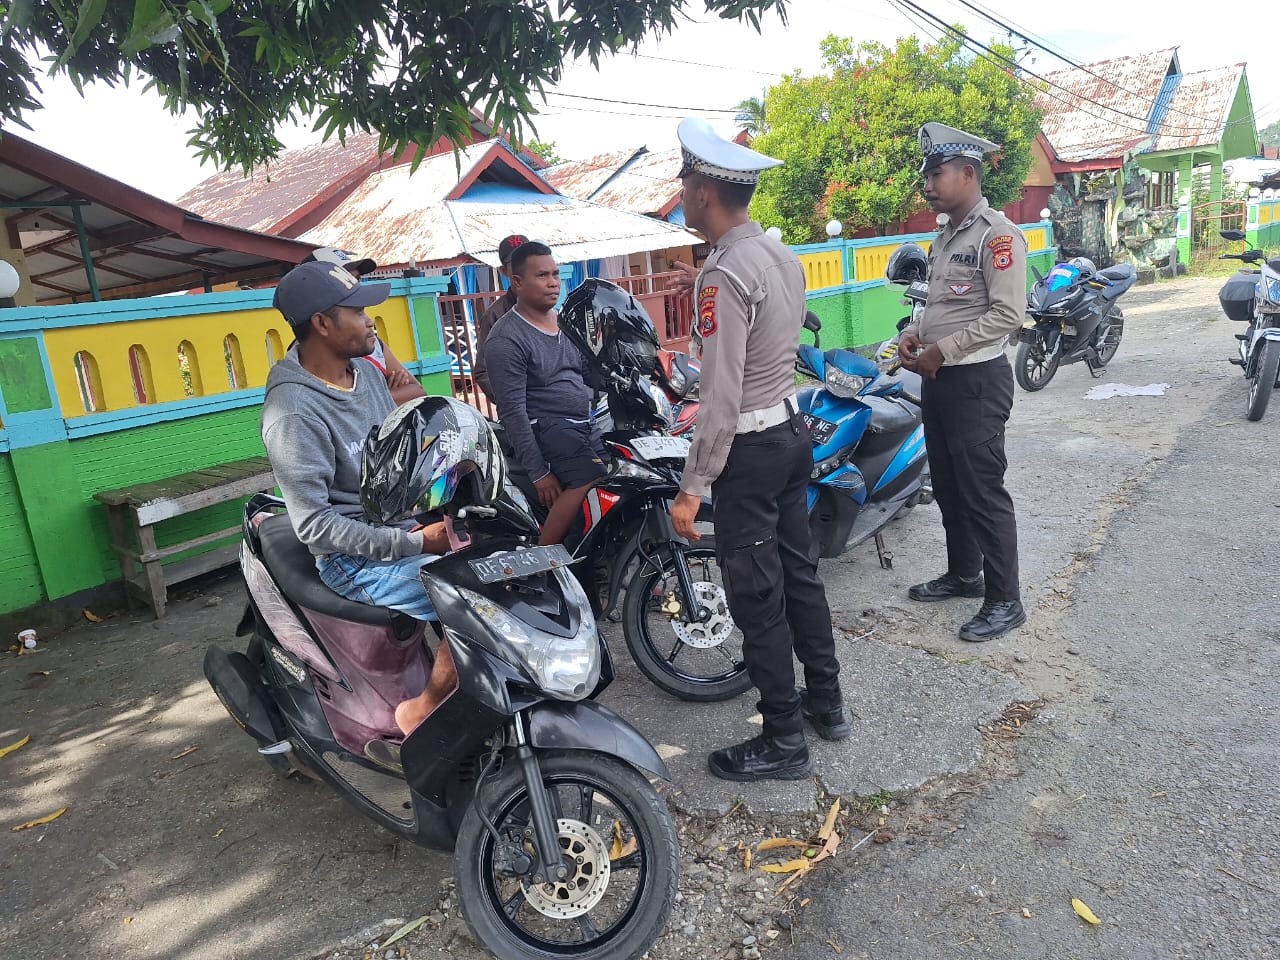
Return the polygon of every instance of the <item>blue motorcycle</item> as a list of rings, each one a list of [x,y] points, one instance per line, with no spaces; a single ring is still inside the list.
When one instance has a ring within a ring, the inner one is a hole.
[[[797,391],[798,406],[809,428],[813,445],[814,466],[807,493],[811,529],[821,557],[834,557],[880,533],[883,527],[901,512],[930,497],[925,480],[927,461],[917,376],[894,362],[883,369],[874,361],[844,349],[821,350],[817,342],[821,322],[810,312],[804,326],[815,333],[815,345],[801,344],[797,358],[797,371],[819,383]],[[888,565],[882,549],[881,562]]]

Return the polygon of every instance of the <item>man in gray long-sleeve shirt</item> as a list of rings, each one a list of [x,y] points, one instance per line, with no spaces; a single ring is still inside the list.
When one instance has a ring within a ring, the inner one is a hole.
[[[531,240],[514,251],[509,268],[517,305],[496,323],[484,347],[489,380],[501,420],[521,465],[527,470],[543,506],[549,510],[540,541],[544,544],[561,543],[591,483],[606,473],[604,452],[592,433],[590,420],[591,392],[585,382],[586,358],[559,329],[556,308],[560,289],[559,271],[549,247]]]

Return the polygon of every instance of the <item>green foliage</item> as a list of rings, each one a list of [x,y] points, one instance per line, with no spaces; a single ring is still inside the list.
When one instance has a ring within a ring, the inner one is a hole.
[[[748,98],[737,104],[735,108],[737,112],[733,121],[741,128],[745,130],[754,138],[765,132],[767,128],[765,97],[759,98]]]
[[[1039,128],[1039,114],[1033,107],[1034,92],[995,61],[970,55],[958,37],[923,47],[915,36],[899,40],[893,49],[879,43],[861,43],[831,35],[820,44],[826,72],[814,77],[788,76],[767,92],[766,131],[752,143],[755,150],[786,161],[784,166],[764,174],[751,211],[763,224],[780,226],[789,243],[825,241],[824,224],[834,217],[851,230],[871,228],[884,233],[924,206],[920,191],[918,128],[927,121],[942,122],[1003,145],[995,164],[987,164],[983,192],[996,208],[1017,199],[1031,160],[1031,145]],[[991,47],[1012,59],[1012,49],[991,42]]]
[[[1277,120],[1266,127],[1259,132],[1259,137],[1261,145],[1272,146],[1280,145],[1280,120]]]
[[[555,142],[544,142],[533,138],[524,144],[524,148],[529,152],[537,156],[547,164],[552,165],[563,162],[564,158],[558,154]]]
[[[384,150],[396,152],[411,144],[429,146],[442,137],[463,144],[475,111],[495,126],[517,137],[537,112],[531,98],[560,79],[563,62],[582,55],[598,66],[600,58],[634,45],[650,33],[669,33],[691,0],[562,0],[555,4],[517,0],[239,0],[111,0],[13,0],[0,4],[0,118],[24,125],[23,116],[40,107],[36,61],[45,57],[51,72],[66,74],[79,89],[94,80],[113,85],[139,78],[160,93],[169,112],[191,109],[200,117],[189,142],[199,155],[225,167],[249,167],[276,157],[283,148],[274,131],[279,123],[312,118],[326,139],[355,132],[379,132]],[[774,10],[785,22],[785,0],[702,0],[702,7],[722,18],[744,20],[759,30],[761,14]]]

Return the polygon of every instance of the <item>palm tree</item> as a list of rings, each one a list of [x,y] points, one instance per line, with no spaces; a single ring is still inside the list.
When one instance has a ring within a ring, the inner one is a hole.
[[[760,98],[747,98],[734,107],[737,112],[734,118],[734,122],[754,137],[767,132],[766,109],[765,97],[763,93]]]

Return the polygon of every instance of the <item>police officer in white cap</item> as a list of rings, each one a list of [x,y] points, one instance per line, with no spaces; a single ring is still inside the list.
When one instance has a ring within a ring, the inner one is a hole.
[[[1026,301],[1026,240],[1016,225],[989,205],[981,190],[982,158],[998,145],[939,123],[927,123],[919,130],[925,198],[933,209],[949,218],[930,248],[928,273],[929,291],[922,318],[905,329],[898,348],[905,365],[923,376],[923,417],[932,484],[946,531],[948,566],[944,575],[909,588],[909,598],[926,603],[956,597],[984,598],[980,611],[959,630],[960,639],[978,642],[996,638],[1027,620],[1020,598],[1016,523],[1012,500],[1005,486],[1005,427],[1013,400],[1013,373],[1004,352],[1005,339],[1022,324]]]
[[[812,467],[812,444],[795,402],[794,365],[805,308],[805,277],[797,256],[748,217],[748,207],[761,172],[781,162],[717,136],[706,122],[687,118],[677,130],[683,153],[683,207],[686,224],[714,245],[696,281],[694,334],[702,359],[698,426],[672,513],[676,529],[685,538],[698,539],[693,523],[702,497],[712,491],[717,551],[731,613],[742,634],[746,668],[760,695],[763,734],[709,755],[709,766],[716,776],[737,781],[808,778],[813,769],[802,726],[806,718],[825,739],[849,736],[839,685],[830,613],[809,531],[805,491]],[[806,689],[796,690],[792,652],[803,664]]]

